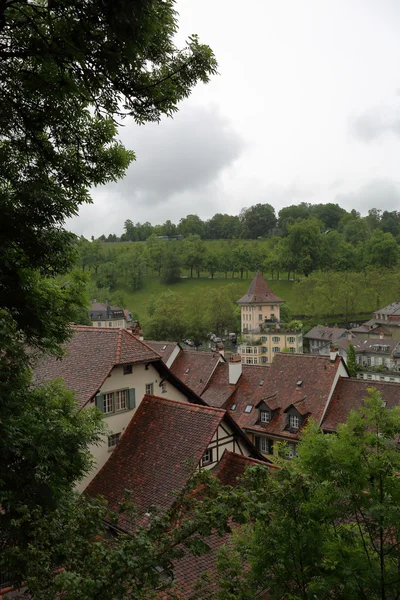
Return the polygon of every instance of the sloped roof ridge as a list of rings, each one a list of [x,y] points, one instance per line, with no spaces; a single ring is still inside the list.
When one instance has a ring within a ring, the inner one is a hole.
[[[258,270],[255,275],[245,295],[236,302],[239,303],[259,303],[261,304],[266,302],[269,303],[283,303],[284,301],[278,296],[274,293],[260,271]]]
[[[238,461],[242,461],[244,462],[260,464],[264,467],[271,468],[280,469],[280,467],[272,463],[247,456],[225,449],[221,458],[220,462],[226,454],[226,458],[233,458]]]
[[[125,331],[132,337],[137,341],[144,346],[149,350],[154,353],[159,357],[162,358],[160,354],[152,348],[145,342],[144,341],[139,339],[138,337],[134,335],[132,331],[126,330],[122,330]],[[168,342],[171,343],[175,343],[173,342]]]
[[[164,403],[170,403],[176,405],[181,405],[187,409],[192,410],[196,408],[200,408],[207,411],[216,412],[220,413],[224,415],[227,411],[224,409],[213,407],[206,405],[189,402],[186,402],[181,400],[177,400],[171,399],[149,394],[147,394],[143,397],[143,401],[146,398],[154,399],[162,401]]]

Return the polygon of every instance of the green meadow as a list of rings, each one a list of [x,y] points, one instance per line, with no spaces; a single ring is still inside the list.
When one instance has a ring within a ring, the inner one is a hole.
[[[199,302],[201,302],[202,295],[206,290],[213,289],[217,289],[228,285],[232,285],[237,293],[237,299],[241,298],[247,290],[251,282],[253,275],[247,279],[236,279],[219,277],[213,279],[204,277],[182,278],[179,283],[166,285],[162,283],[158,277],[148,276],[144,277],[144,285],[141,290],[133,292],[122,290],[128,308],[139,317],[139,319],[145,321],[147,317],[147,312],[146,308],[151,296],[157,296],[163,292],[170,291],[180,296],[186,304],[196,293]],[[286,301],[293,311],[293,282],[285,280],[271,280],[269,283],[273,292]]]

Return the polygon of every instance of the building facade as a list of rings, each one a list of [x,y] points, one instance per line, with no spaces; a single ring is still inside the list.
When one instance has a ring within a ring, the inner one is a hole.
[[[247,292],[237,303],[241,308],[241,340],[238,346],[238,351],[244,364],[271,364],[274,355],[283,351],[291,353],[303,353],[303,336],[301,331],[285,327],[280,321],[280,307],[284,301],[273,293],[261,272],[257,272]]]

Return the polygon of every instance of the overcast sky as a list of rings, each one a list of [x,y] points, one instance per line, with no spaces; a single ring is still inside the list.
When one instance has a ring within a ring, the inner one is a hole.
[[[81,207],[80,216],[67,223],[72,230],[87,237],[111,233],[122,234],[125,219],[158,224],[170,219],[174,222],[192,212],[207,220],[216,213],[238,214],[242,208],[266,201],[278,211],[284,206],[301,202],[336,202],[348,210],[355,208],[365,215],[370,207],[400,211],[400,0],[240,0],[178,0],[177,7],[180,17],[179,45],[191,34],[195,33],[214,50],[219,64],[219,74],[207,85],[198,85],[190,98],[180,105],[180,112],[172,119],[140,127],[126,122],[120,133],[124,144],[135,151],[137,158],[121,182],[93,190],[93,205]]]

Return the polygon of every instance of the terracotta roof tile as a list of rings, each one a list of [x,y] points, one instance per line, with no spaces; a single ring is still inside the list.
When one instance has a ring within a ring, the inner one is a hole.
[[[240,479],[244,475],[247,468],[251,466],[260,465],[266,468],[274,470],[279,470],[279,467],[271,463],[267,463],[250,457],[247,457],[225,450],[223,455],[220,461],[213,471],[213,474],[221,480],[222,485],[228,485],[232,487],[236,487]]]
[[[223,360],[219,352],[207,352],[182,350],[171,366],[171,372],[196,393],[201,395],[218,364]]]
[[[380,381],[368,381],[352,378],[343,378],[341,377],[336,386],[324,419],[321,426],[324,431],[336,431],[338,425],[345,422],[351,410],[359,409],[362,405],[364,399],[367,395],[368,388],[374,388],[381,392],[383,400],[387,402],[387,406],[391,408],[400,405],[400,384],[396,383]]]
[[[89,485],[86,492],[92,495],[104,495],[113,511],[124,497],[124,490],[128,489],[132,491],[131,499],[137,506],[141,515],[153,504],[167,510],[172,505],[176,492],[183,487],[202,457],[225,413],[223,410],[146,395],[143,399],[116,448],[108,460]],[[131,526],[128,521],[122,519],[119,526],[128,532]]]
[[[342,361],[338,356],[333,363],[328,356],[292,354],[281,353],[276,355],[270,367],[265,369],[265,379],[262,389],[261,398],[259,392],[253,399],[250,391],[246,394],[241,394],[240,389],[230,398],[230,406],[236,403],[236,411],[228,411],[242,429],[285,437],[291,439],[298,439],[298,432],[291,432],[287,430],[287,415],[285,411],[292,405],[305,417],[304,425],[308,415],[312,416],[318,423],[321,419],[331,390]],[[259,422],[259,412],[257,408],[262,399],[274,413],[272,420],[266,424]],[[245,410],[247,405],[252,405],[251,411],[247,414]],[[301,381],[301,386],[296,384]]]
[[[261,399],[266,390],[266,381],[270,367],[266,365],[242,365],[242,374],[235,385],[229,384],[229,365],[225,363],[218,365],[206,389],[201,395],[202,399],[212,406],[228,408],[241,399],[245,400],[250,403],[255,404]]]
[[[316,326],[311,329],[304,337],[308,339],[312,339],[329,342],[335,341],[342,337],[346,335],[347,330],[345,328],[327,327]]]
[[[82,406],[92,398],[98,391],[111,370],[115,365],[130,364],[153,361],[157,361],[161,357],[127,330],[116,328],[101,328],[81,326],[72,326],[72,336],[65,345],[65,355],[61,360],[45,355],[38,358],[34,370],[34,380],[40,384],[56,378],[64,379],[67,389],[74,391],[79,401]]]
[[[178,345],[178,343],[174,342],[162,341],[146,340],[146,344],[156,352],[160,355],[164,363],[167,364],[168,360],[175,349]]]
[[[284,301],[275,294],[271,289],[260,271],[258,271],[254,277],[246,294],[242,298],[237,301],[237,304],[246,304],[250,303],[261,304],[283,303]]]

